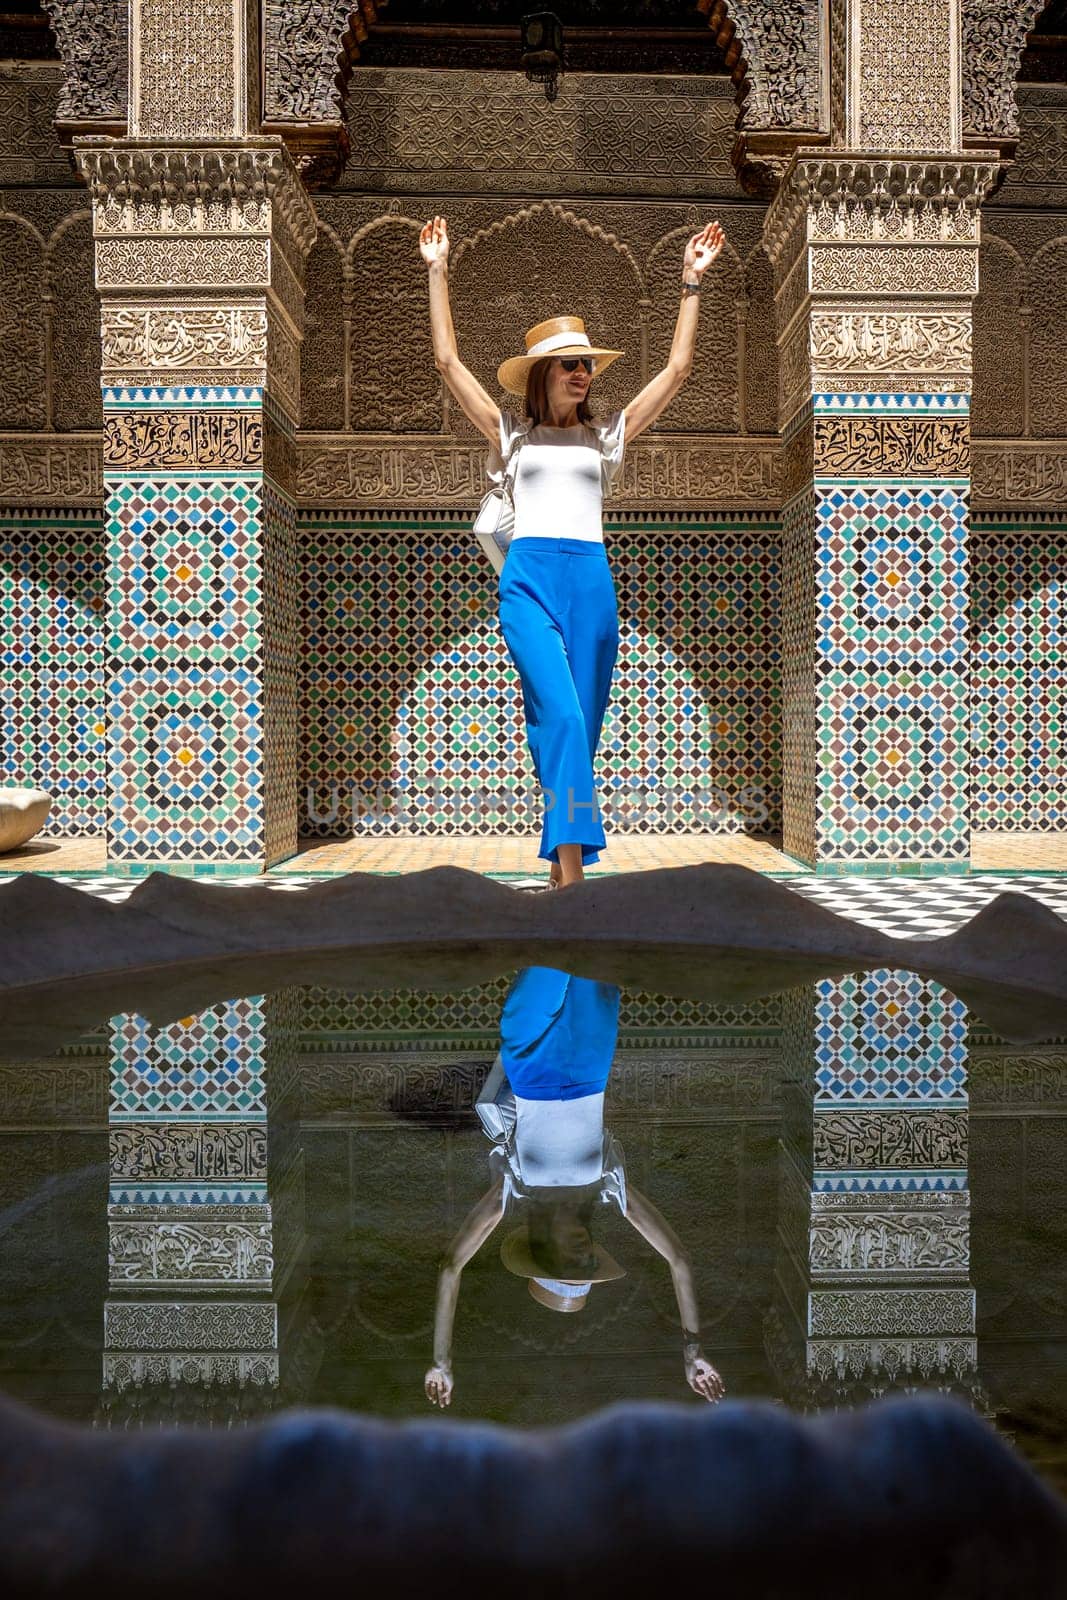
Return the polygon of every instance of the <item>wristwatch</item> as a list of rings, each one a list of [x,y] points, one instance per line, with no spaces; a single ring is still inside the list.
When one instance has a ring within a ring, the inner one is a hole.
[[[687,280],[683,280],[683,290],[692,293],[699,293],[701,288],[701,284],[700,280],[693,282]]]

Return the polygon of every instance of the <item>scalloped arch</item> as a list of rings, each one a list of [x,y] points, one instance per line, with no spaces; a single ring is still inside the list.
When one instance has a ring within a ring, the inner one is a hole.
[[[582,217],[557,201],[544,200],[510,213],[461,240],[451,256],[454,265],[458,265],[464,254],[501,232],[529,221],[540,214],[552,215],[590,237],[608,245],[613,251],[624,259],[631,271],[641,296],[644,297],[644,277],[630,248],[614,234]]]

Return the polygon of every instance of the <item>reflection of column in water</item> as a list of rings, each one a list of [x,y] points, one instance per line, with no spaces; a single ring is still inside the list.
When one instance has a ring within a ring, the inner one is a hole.
[[[787,995],[783,1010],[783,1047],[787,1084],[783,1132],[776,1299],[767,1321],[768,1352],[790,1401],[804,1405],[849,1404],[893,1388],[927,1385],[960,1392],[985,1408],[976,1372],[975,1297],[970,1283],[966,1008],[938,986],[907,972],[884,971],[829,981]]]
[[[211,1412],[213,1401],[243,1396],[255,1410],[275,1400],[281,1378],[280,1349],[285,1347],[287,1391],[309,1354],[299,1348],[304,1179],[293,1056],[297,1013],[293,991],[274,996],[236,1000],[156,1030],[136,1014],[113,1018],[110,1113],[109,1295],[105,1308],[104,1392],[106,1413],[156,1410],[162,1401],[171,1414]]]

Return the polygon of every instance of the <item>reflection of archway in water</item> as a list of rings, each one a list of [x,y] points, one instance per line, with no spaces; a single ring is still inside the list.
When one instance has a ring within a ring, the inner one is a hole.
[[[308,651],[303,688],[300,829],[321,837],[376,834],[499,835],[536,832],[542,814],[525,738],[520,685],[498,628],[494,582],[467,529],[428,521],[406,527],[318,530],[321,542],[307,548]],[[762,831],[775,825],[779,809],[781,724],[775,583],[767,579],[761,617],[753,621],[755,586],[766,581],[752,542],[778,538],[767,529],[675,529],[679,539],[697,540],[695,552],[664,538],[664,529],[638,530],[617,543],[613,561],[620,608],[621,644],[597,767],[608,829],[642,831]]]

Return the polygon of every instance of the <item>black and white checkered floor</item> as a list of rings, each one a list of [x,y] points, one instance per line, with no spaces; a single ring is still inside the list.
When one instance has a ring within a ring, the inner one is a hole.
[[[815,877],[798,874],[780,878],[790,889],[835,912],[896,937],[936,937],[954,931],[999,894],[1010,891],[1038,899],[1067,921],[1067,877],[1043,877],[1038,875],[913,878],[892,877],[882,878]],[[117,904],[126,899],[141,879],[56,874],[57,880]],[[265,883],[274,891],[297,892],[325,879],[311,875],[199,880],[225,891]],[[526,888],[544,887],[544,879],[511,879],[516,886]],[[0,886],[13,880],[14,874],[0,875]]]

